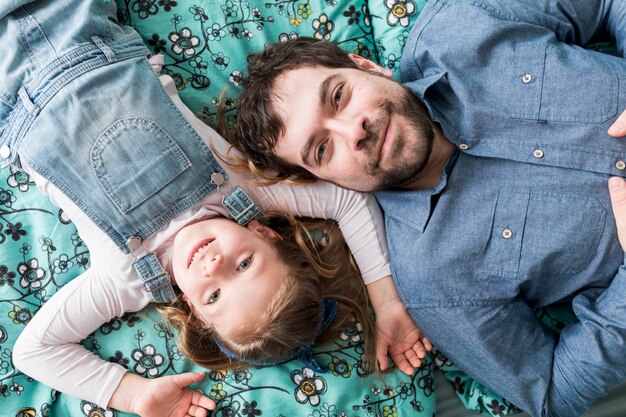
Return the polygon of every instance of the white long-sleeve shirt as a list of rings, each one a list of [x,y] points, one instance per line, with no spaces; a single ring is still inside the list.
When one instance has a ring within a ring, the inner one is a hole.
[[[142,309],[152,300],[132,267],[133,257],[124,253],[61,192],[42,177],[25,167],[40,189],[72,219],[91,254],[91,268],[58,291],[38,312],[23,331],[15,345],[13,359],[16,366],[26,374],[64,393],[84,399],[105,408],[126,370],[120,365],[105,361],[78,344],[102,324],[123,313]],[[369,195],[348,190],[320,181],[310,185],[292,186],[282,184],[260,187],[251,184],[248,177],[224,164],[230,184],[244,189],[265,212],[289,210],[293,215],[333,219],[337,220],[363,276],[365,283],[369,284],[390,274],[385,234],[380,210],[375,200]],[[221,205],[222,195],[215,190],[197,205],[173,219],[170,223],[148,239],[135,255],[142,256],[141,250],[150,250],[162,255],[167,248],[176,232],[188,223],[197,219],[228,215]],[[233,155],[230,145],[212,129],[197,119],[178,97],[176,88],[171,78],[161,75],[161,82],[184,116],[206,142],[222,155]]]

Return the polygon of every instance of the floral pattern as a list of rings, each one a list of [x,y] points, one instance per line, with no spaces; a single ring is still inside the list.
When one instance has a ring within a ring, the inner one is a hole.
[[[172,44],[171,49],[174,54],[186,56],[190,57],[194,57],[196,50],[195,48],[200,45],[200,41],[199,37],[192,35],[191,29],[184,27],[178,32],[171,32],[168,37]]]
[[[303,404],[309,402],[311,405],[316,406],[320,404],[320,396],[326,392],[327,388],[325,380],[321,377],[316,375],[315,372],[308,368],[304,368],[300,371],[296,370],[291,373],[291,378],[296,386],[295,391],[295,397],[298,402]]]
[[[81,402],[81,410],[83,415],[87,417],[116,417],[117,413],[112,410],[105,410],[92,403],[85,401]]]
[[[399,23],[401,26],[405,27],[409,26],[410,18],[416,14],[416,7],[415,3],[411,0],[386,0],[385,5],[389,10],[389,13],[387,15],[387,23],[391,26],[395,26]]]
[[[315,30],[314,34],[314,38],[326,41],[330,41],[331,37],[331,33],[334,27],[334,23],[330,20],[326,14],[322,14],[318,19],[314,19],[312,26]]]
[[[155,347],[149,344],[142,348],[134,349],[131,355],[132,359],[136,361],[134,368],[135,372],[140,375],[147,375],[149,377],[156,377],[159,373],[159,367],[164,364],[165,359],[161,354],[157,353]]]
[[[376,58],[379,64],[391,70],[394,74],[394,78],[399,79],[399,59],[402,55],[402,51],[406,43],[410,29],[421,11],[428,0],[373,0],[368,2],[371,15],[377,54]]]

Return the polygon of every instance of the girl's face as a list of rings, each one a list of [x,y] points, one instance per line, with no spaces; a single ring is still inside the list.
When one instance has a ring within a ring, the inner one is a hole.
[[[279,261],[279,257],[268,240],[281,238],[276,232],[253,219],[245,228],[230,220],[218,217],[189,225],[182,229],[174,239],[172,267],[176,283],[183,293],[185,299],[208,326],[215,328],[218,334],[229,335],[234,330],[246,324],[255,323],[264,312],[273,294],[287,273],[286,267]]]

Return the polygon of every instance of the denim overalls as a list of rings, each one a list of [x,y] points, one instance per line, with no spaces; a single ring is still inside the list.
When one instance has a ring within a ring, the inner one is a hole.
[[[116,3],[111,0],[91,0],[41,1],[13,0],[0,7],[0,73],[9,75],[0,79],[0,163],[2,167],[27,165],[61,190],[100,228],[112,239],[121,251],[129,253],[178,214],[193,206],[215,189],[212,178],[225,179],[226,174],[204,142],[183,117],[166,93],[146,58],[149,53],[138,34],[131,29],[116,24]],[[135,261],[135,267],[155,301],[170,301],[174,297],[168,277],[153,254]]]

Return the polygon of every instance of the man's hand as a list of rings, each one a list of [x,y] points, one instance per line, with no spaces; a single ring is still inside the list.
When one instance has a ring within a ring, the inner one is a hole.
[[[404,307],[397,293],[392,277],[388,276],[367,285],[368,294],[376,316],[376,356],[381,370],[385,370],[388,365],[387,355],[391,355],[393,361],[400,370],[408,375],[412,375],[414,368],[421,366],[421,361],[426,355],[426,351],[432,349],[431,343],[416,326]]]
[[[390,355],[393,361],[400,370],[408,375],[412,375],[415,368],[421,366],[421,361],[432,348],[430,341],[426,338],[416,326],[401,302],[398,298],[393,305],[388,305],[383,311],[376,311],[376,356],[381,370],[385,370],[388,365],[387,355]]]
[[[614,177],[609,180],[609,189],[612,207],[617,227],[618,238],[623,250],[626,252],[626,185],[624,181],[621,177]]]
[[[624,111],[612,125],[609,129],[608,132],[609,135],[615,137],[621,137],[626,136],[626,111]]]
[[[154,379],[147,379],[131,373],[126,373],[117,388],[109,404],[110,407],[134,413],[144,417],[206,417],[208,408],[213,410],[216,406],[215,402],[205,395],[187,387],[204,379],[205,374],[188,372],[176,375],[165,376]]]

